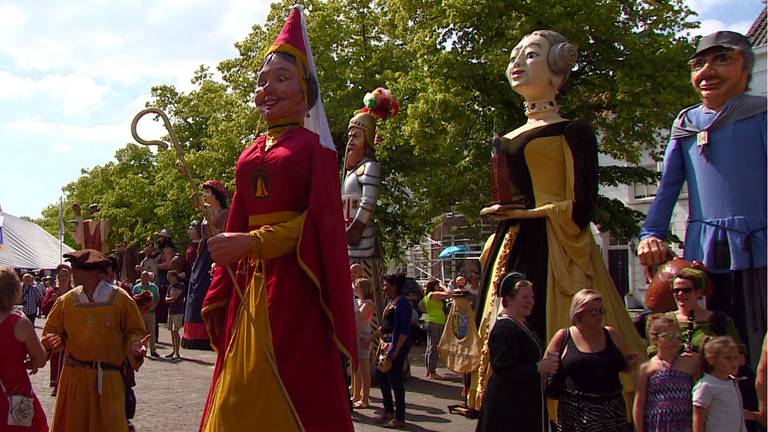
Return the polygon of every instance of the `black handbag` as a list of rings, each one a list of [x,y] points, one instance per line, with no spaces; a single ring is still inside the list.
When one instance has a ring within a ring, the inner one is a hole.
[[[565,334],[561,343],[559,352],[560,360],[556,373],[548,378],[544,393],[548,399],[559,400],[560,397],[565,387],[566,375],[562,364],[562,360],[565,348],[570,337],[570,332],[568,328],[565,329]]]

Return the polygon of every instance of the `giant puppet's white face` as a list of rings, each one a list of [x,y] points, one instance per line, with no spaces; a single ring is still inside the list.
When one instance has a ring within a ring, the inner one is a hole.
[[[550,44],[547,39],[537,34],[531,34],[523,38],[512,51],[506,71],[506,76],[513,90],[528,100],[549,99],[554,97],[563,78],[556,75],[550,70],[547,58],[549,53]]]

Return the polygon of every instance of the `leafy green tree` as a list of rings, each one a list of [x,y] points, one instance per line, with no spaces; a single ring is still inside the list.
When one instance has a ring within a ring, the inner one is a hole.
[[[559,99],[564,117],[588,119],[600,134],[600,150],[620,160],[637,164],[643,151],[658,154],[658,142],[677,111],[695,99],[688,82],[685,60],[691,51],[690,41],[679,35],[695,25],[687,21],[691,13],[682,0],[520,1],[482,0],[303,0],[324,103],[334,141],[342,158],[348,120],[361,105],[363,95],[377,86],[387,86],[402,103],[401,115],[378,126],[383,140],[376,150],[384,175],[378,213],[386,256],[400,257],[404,246],[417,241],[449,210],[462,213],[476,222],[479,210],[490,202],[489,174],[490,144],[493,131],[503,133],[525,123],[521,99],[512,92],[503,75],[511,49],[526,34],[537,29],[553,29],[563,34],[579,48],[579,60]],[[168,112],[198,182],[213,177],[233,186],[233,166],[239,154],[264,128],[251,100],[260,63],[295,0],[275,2],[264,25],[254,25],[249,36],[235,44],[239,55],[218,64],[216,74],[203,65],[194,73],[194,90],[184,93],[169,85],[153,86],[150,104]],[[194,213],[189,204],[189,186],[176,170],[174,151],[155,152],[130,144],[117,153],[115,162],[84,172],[82,177],[65,188],[69,202],[99,202],[117,230],[116,235],[136,242],[158,228],[171,227],[180,234]],[[630,212],[621,203],[601,198],[594,220],[604,228],[630,237],[637,232],[638,213]],[[602,167],[599,178],[604,185],[655,179],[655,173],[638,168]],[[44,211],[44,225],[49,228],[54,205]]]

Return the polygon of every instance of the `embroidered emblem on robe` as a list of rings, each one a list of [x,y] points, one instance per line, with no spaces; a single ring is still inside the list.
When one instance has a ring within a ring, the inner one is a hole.
[[[270,193],[270,182],[268,174],[266,169],[261,168],[257,168],[251,175],[251,184],[254,197],[258,199],[264,199],[268,197]]]

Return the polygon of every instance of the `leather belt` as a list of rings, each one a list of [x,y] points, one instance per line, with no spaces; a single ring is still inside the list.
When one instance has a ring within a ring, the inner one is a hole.
[[[67,353],[66,358],[65,365],[71,367],[95,369],[97,372],[97,386],[98,394],[102,395],[103,370],[115,370],[122,373],[122,367],[108,363],[97,361],[85,361],[79,360]]]

